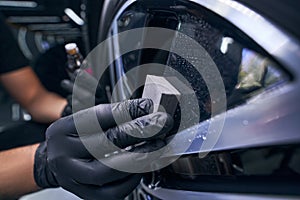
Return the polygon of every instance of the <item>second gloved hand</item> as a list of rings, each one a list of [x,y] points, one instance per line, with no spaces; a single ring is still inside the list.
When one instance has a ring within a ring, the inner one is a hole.
[[[36,182],[41,188],[55,187],[60,186],[84,199],[122,199],[128,195],[140,182],[141,175],[118,170],[107,166],[97,159],[87,150],[86,146],[89,145],[96,150],[101,146],[104,151],[98,152],[100,156],[108,153],[112,153],[109,148],[104,148],[108,145],[107,141],[100,139],[104,137],[120,148],[123,149],[129,146],[139,144],[146,141],[146,143],[136,147],[131,150],[133,152],[150,152],[162,148],[165,144],[159,139],[171,129],[173,125],[173,121],[171,117],[165,113],[156,113],[148,114],[151,112],[153,105],[152,101],[148,99],[139,99],[113,104],[105,104],[81,111],[73,115],[60,119],[49,127],[46,133],[46,142],[41,144],[36,152],[34,173]],[[129,154],[123,152],[116,155],[111,155],[109,159],[114,160],[114,164],[127,166],[134,165],[134,160],[145,161],[150,160],[146,153],[144,157],[138,157],[134,154]],[[87,120],[90,116],[95,114],[103,130],[99,132],[94,132],[92,126],[92,121]],[[82,119],[77,122],[88,129],[83,128],[79,137],[78,131],[75,126],[74,119]],[[157,131],[157,134],[152,134]],[[143,166],[137,166],[142,168]]]
[[[73,106],[71,105],[75,105],[77,108],[84,109],[90,107],[86,105],[86,102],[92,98],[96,99],[95,100],[92,105],[97,105],[101,104],[106,103],[108,102],[108,98],[106,93],[104,89],[99,85],[97,80],[92,76],[86,72],[82,70],[78,69],[76,72],[76,77],[80,77],[76,84],[70,80],[65,79],[61,83],[61,87],[70,94],[67,98],[67,105],[64,109],[62,113],[62,117],[64,117],[72,114],[73,112]],[[90,89],[94,87],[95,87],[96,91],[94,92]],[[72,92],[74,92],[74,87],[76,87],[76,94]]]

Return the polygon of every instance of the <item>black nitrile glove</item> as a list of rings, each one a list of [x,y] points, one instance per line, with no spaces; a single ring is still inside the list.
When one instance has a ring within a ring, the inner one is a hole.
[[[137,99],[114,104],[102,104],[86,110],[80,111],[73,115],[61,119],[52,124],[46,131],[46,141],[40,145],[36,152],[34,168],[34,174],[36,182],[41,188],[55,187],[60,186],[84,199],[123,199],[140,183],[141,175],[117,170],[107,166],[91,155],[85,146],[93,147],[94,150],[101,149],[103,150],[97,153],[97,158],[102,157],[107,160],[112,160],[116,166],[131,166],[135,160],[142,163],[149,160],[149,157],[144,153],[142,157],[128,152],[124,150],[118,154],[113,153],[104,137],[106,137],[117,146],[123,149],[126,147],[138,144],[138,146],[132,148],[130,152],[151,152],[162,148],[165,144],[160,138],[171,129],[173,125],[173,121],[171,117],[165,113],[150,113],[154,104],[148,99]],[[93,125],[89,118],[95,113],[103,131],[97,132],[93,129]],[[79,123],[88,128],[83,132],[80,128],[80,138],[73,119],[79,119]],[[158,132],[155,136],[147,137],[154,132]],[[139,138],[131,136],[132,135],[139,136]],[[150,157],[154,160],[159,158]],[[128,112],[130,116],[124,114]],[[119,125],[115,125],[117,120]],[[146,167],[138,165],[141,168]],[[110,156],[105,155],[112,153]]]
[[[76,71],[76,76],[80,76],[80,81],[75,85],[73,84],[75,83],[70,80],[65,79],[61,82],[61,86],[64,90],[70,94],[67,98],[67,102],[68,102],[62,113],[62,117],[64,117],[72,114],[72,101],[73,99],[73,104],[78,105],[75,107],[81,107],[85,109],[88,108],[84,106],[84,105],[87,99],[89,99],[92,97],[96,98],[95,99],[95,105],[103,104],[108,102],[107,96],[105,90],[100,86],[95,78],[84,71],[83,71],[79,69]],[[95,94],[90,90],[91,86],[97,86],[97,88]],[[76,96],[72,95],[74,87],[77,87],[77,91]]]

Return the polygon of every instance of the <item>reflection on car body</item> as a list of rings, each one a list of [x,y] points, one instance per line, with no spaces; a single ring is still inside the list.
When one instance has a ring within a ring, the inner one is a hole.
[[[134,196],[138,199],[197,199],[202,198],[215,199],[238,198],[261,199],[292,198],[298,195],[299,179],[299,136],[297,132],[297,117],[298,106],[294,106],[299,98],[297,90],[299,83],[295,83],[293,78],[299,74],[294,74],[297,63],[300,59],[295,49],[299,49],[299,43],[292,37],[283,32],[260,15],[239,3],[234,1],[198,1],[167,1],[162,4],[156,2],[140,1],[127,1],[118,11],[107,34],[110,36],[130,29],[144,27],[158,27],[167,28],[181,32],[191,37],[201,44],[213,59],[221,74],[226,90],[228,108],[225,125],[221,135],[212,152],[204,158],[199,157],[199,153],[211,150],[200,148],[209,136],[208,129],[211,120],[219,120],[212,117],[210,112],[211,106],[214,102],[209,98],[209,93],[204,80],[191,63],[174,53],[151,49],[133,51],[122,56],[111,68],[110,74],[113,85],[131,69],[145,63],[160,63],[170,66],[185,77],[196,93],[201,113],[200,123],[194,127],[190,127],[176,134],[182,136],[174,147],[174,151],[167,156],[184,155],[165,169],[145,176],[141,187],[136,192]],[[135,79],[128,78],[116,99],[121,99],[128,94],[140,95],[141,91],[133,91]],[[185,143],[191,143],[189,149],[183,153],[175,150]],[[179,121],[181,113],[188,114],[178,108],[174,119]],[[136,45],[142,46],[141,42],[147,34],[143,35],[138,35]],[[163,76],[173,76],[172,72],[166,68],[162,73]],[[193,131],[198,131],[197,137],[193,138],[187,137]],[[288,122],[291,126],[286,130],[282,129]],[[113,48],[118,48],[119,43],[115,40]],[[288,44],[293,46],[294,50],[288,50]],[[286,56],[281,50],[286,50],[290,55]],[[187,54],[192,50],[186,45]],[[255,26],[259,30],[249,30]],[[250,19],[259,21],[250,23]],[[286,110],[286,104],[292,108]],[[223,193],[232,193],[231,197]],[[272,40],[265,36],[273,36]],[[111,49],[112,57],[115,49]],[[276,197],[271,195],[286,195]],[[174,42],[178,36],[174,35]],[[183,48],[174,46],[171,48]]]

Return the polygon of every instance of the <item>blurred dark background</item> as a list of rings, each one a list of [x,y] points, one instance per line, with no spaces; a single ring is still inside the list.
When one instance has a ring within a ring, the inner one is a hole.
[[[60,81],[68,76],[65,71],[66,57],[64,49],[64,44],[75,41],[78,45],[82,54],[85,55],[97,44],[98,26],[103,0],[58,0],[10,1],[0,0],[0,12],[5,18],[7,23],[9,24],[19,46],[23,53],[30,62],[41,81],[46,88],[63,96],[67,96],[67,93],[60,87]],[[38,142],[44,139],[44,133],[47,125],[43,125],[32,122],[29,114],[7,94],[0,84],[0,134],[1,138],[0,143],[0,150],[6,149],[22,145]]]

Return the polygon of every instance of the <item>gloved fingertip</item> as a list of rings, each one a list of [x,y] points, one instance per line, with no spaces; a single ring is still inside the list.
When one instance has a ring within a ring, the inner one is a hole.
[[[61,86],[63,86],[71,84],[71,81],[66,79],[65,79],[61,81]]]
[[[153,99],[145,98],[141,98],[140,101],[139,107],[140,105],[140,107],[148,112],[148,114],[151,113],[153,113],[154,106],[153,106],[154,104],[152,100]]]
[[[168,113],[160,112],[156,112],[158,113],[153,113],[151,117],[154,123],[158,125],[159,126],[164,127],[163,130],[165,132],[166,132],[172,129],[173,125],[174,125],[174,121],[172,117]]]
[[[133,119],[146,115],[147,115],[153,112],[153,101],[150,99],[144,98],[139,99],[131,100],[129,103],[129,110],[130,114]]]
[[[72,93],[73,87],[73,83],[69,80],[65,80],[67,79],[63,80],[62,80],[60,85],[62,85],[60,86],[68,92]]]

